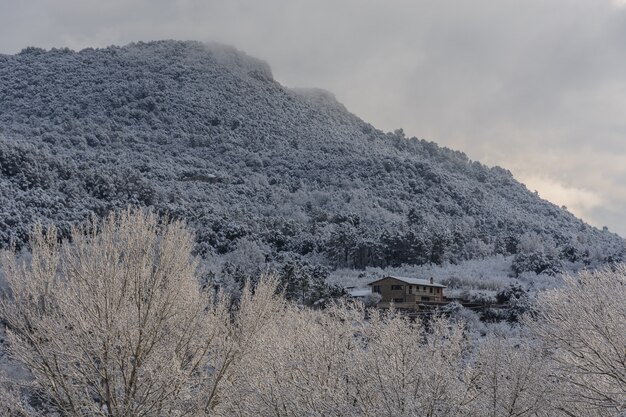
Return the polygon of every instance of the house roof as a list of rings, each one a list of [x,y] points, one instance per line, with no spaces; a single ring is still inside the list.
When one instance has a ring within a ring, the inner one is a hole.
[[[430,280],[424,279],[411,278],[394,276],[386,276],[386,277],[379,279],[369,283],[368,285],[372,285],[378,282],[388,278],[395,279],[411,285],[417,285],[428,286],[433,287],[446,288],[446,286],[441,284],[434,283],[430,284]]]

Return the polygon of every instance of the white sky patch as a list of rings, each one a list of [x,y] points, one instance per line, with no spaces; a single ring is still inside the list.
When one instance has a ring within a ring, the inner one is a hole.
[[[538,192],[541,197],[551,202],[560,206],[566,206],[569,211],[589,223],[597,227],[602,226],[593,217],[592,213],[595,208],[608,204],[600,194],[587,189],[566,186],[551,178],[536,176],[522,176],[518,179],[526,185],[529,190]]]
[[[612,0],[612,4],[616,7],[621,8],[625,8],[626,6],[626,0]]]

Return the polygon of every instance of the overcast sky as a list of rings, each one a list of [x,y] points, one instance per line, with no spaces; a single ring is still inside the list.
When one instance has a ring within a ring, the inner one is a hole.
[[[277,80],[290,87],[321,87],[331,91],[353,112],[382,130],[402,128],[408,136],[418,136],[464,152],[472,159],[510,169],[530,189],[599,227],[604,225],[626,237],[626,0],[273,0],[0,0],[0,53],[14,53],[26,46],[81,48],[159,39],[189,39],[227,43],[269,62]]]

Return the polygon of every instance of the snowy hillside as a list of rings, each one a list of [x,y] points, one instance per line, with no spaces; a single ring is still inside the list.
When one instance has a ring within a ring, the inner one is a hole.
[[[230,47],[189,42],[163,41],[80,51],[28,48],[16,55],[0,55],[0,247],[12,240],[22,246],[34,221],[54,222],[66,234],[71,224],[129,205],[149,206],[162,213],[185,219],[197,232],[198,252],[205,256],[254,253],[261,261],[359,268],[454,262],[497,255],[516,255],[517,271],[554,272],[562,262],[603,263],[623,258],[625,242],[616,235],[592,227],[526,189],[506,169],[488,167],[434,143],[406,137],[401,130],[385,134],[349,112],[330,93],[313,89],[288,89],[273,80],[269,65]]]

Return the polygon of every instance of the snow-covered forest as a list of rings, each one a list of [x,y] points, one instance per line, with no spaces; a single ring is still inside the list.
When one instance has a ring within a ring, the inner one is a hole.
[[[516,332],[495,327],[484,337],[474,338],[460,318],[441,316],[412,320],[396,313],[363,308],[362,304],[336,303],[324,309],[301,308],[276,291],[280,282],[270,275],[245,285],[236,300],[212,286],[200,286],[192,234],[182,223],[161,222],[156,215],[127,211],[73,231],[71,242],[59,243],[55,229],[35,228],[31,256],[26,262],[17,254],[5,251],[2,261],[11,296],[0,298],[0,314],[7,327],[7,347],[15,364],[0,369],[0,412],[4,415],[133,416],[386,416],[391,417],[512,416],[616,416],[626,410],[626,304],[626,267],[567,277],[561,289],[542,293],[534,310]]]
[[[377,270],[407,266],[455,264],[501,256],[509,261],[509,275],[540,274],[552,276],[560,272],[620,261],[624,256],[624,241],[614,234],[591,227],[565,210],[543,200],[516,181],[506,169],[488,167],[434,143],[405,136],[401,130],[385,134],[350,113],[327,92],[313,89],[288,89],[273,80],[269,65],[229,47],[191,42],[162,41],[99,49],[72,50],[27,48],[17,55],[0,55],[0,245],[26,245],[29,230],[36,221],[58,225],[60,236],[68,236],[70,226],[127,206],[145,206],[187,221],[196,230],[196,252],[209,262],[208,274],[227,283],[241,282],[268,269],[307,287],[304,301],[315,301],[314,282],[324,281],[337,268]]]

